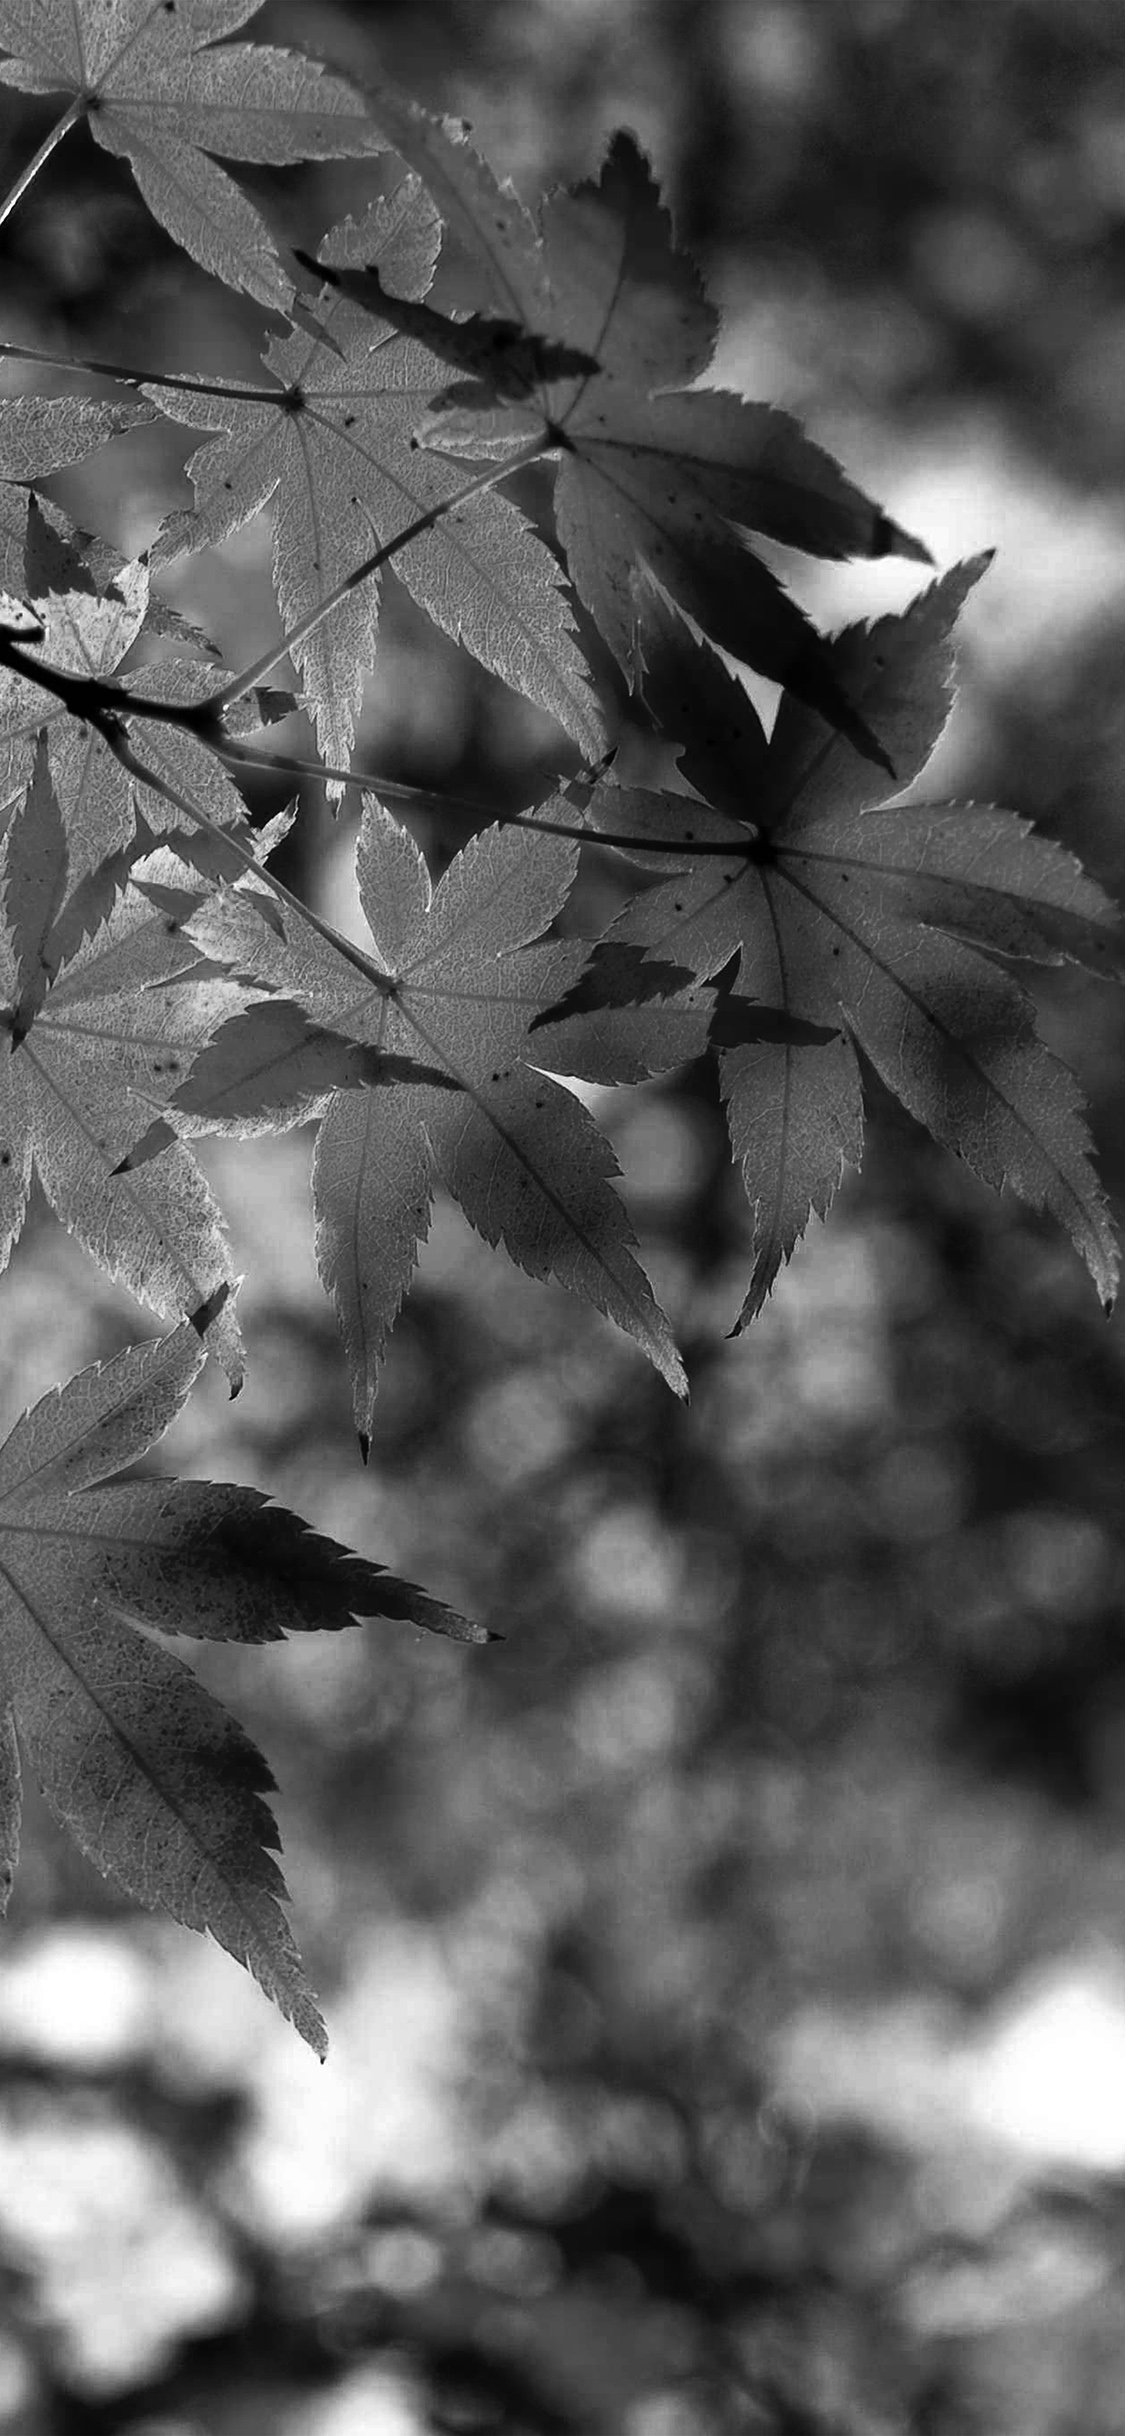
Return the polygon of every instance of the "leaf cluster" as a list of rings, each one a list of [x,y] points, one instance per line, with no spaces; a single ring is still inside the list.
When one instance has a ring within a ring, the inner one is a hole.
[[[954,623],[986,560],[932,582],[903,615],[823,637],[776,574],[772,545],[829,558],[929,555],[788,416],[711,380],[718,319],[635,141],[617,136],[596,179],[547,196],[534,216],[453,124],[388,91],[365,95],[300,56],[233,39],[254,9],[239,0],[0,0],[0,82],[67,101],[0,217],[79,129],[128,165],[153,216],[200,268],[277,318],[253,384],[182,368],[95,367],[115,394],[4,399],[0,421],[0,1262],[18,1239],[33,1169],[61,1221],[171,1332],[45,1398],[0,1453],[0,1840],[15,1863],[20,1739],[57,1812],[129,1892],[217,1935],[316,2044],[322,2031],[282,1918],[265,1764],[153,1634],[258,1640],[378,1614],[477,1639],[480,1630],[241,1490],[109,1478],[148,1452],[211,1355],[238,1389],[244,1360],[224,1222],[190,1148],[194,1135],[313,1124],[316,1260],[339,1321],[364,1453],[384,1354],[441,1189],[524,1271],[586,1297],[685,1393],[674,1333],[639,1262],[611,1148],[575,1085],[639,1084],[713,1053],[749,1214],[743,1327],[863,1146],[863,1062],[987,1184],[1011,1188],[1065,1227],[1108,1306],[1118,1264],[1075,1081],[1043,1043],[1014,964],[1071,961],[1120,977],[1124,939],[1115,909],[1075,861],[1004,808],[944,801],[923,776],[952,702]],[[390,565],[431,620],[557,726],[559,786],[547,799],[474,835],[436,886],[387,786],[353,761],[364,686],[379,653],[379,574]],[[236,780],[262,761],[362,798],[356,875],[367,935],[346,939],[277,881]],[[39,485],[155,416],[192,429],[191,506],[168,514],[141,558],[73,528]],[[225,673],[159,599],[153,577],[268,514],[282,641],[250,667]],[[348,154],[378,163],[370,206],[290,256],[217,159],[284,164]],[[612,859],[624,905],[604,940],[576,938],[566,912],[583,851]],[[260,687],[286,658],[318,751],[305,763],[247,740],[277,705]],[[616,764],[623,691],[665,783],[631,786]],[[551,530],[534,528],[512,483],[533,463],[552,480]],[[746,685],[750,671],[781,688],[768,735]]]

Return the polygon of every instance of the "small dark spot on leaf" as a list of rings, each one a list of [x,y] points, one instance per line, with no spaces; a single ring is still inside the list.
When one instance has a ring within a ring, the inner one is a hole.
[[[6,1169],[10,1167],[12,1163],[12,1154],[8,1149],[4,1149],[0,1154],[0,1168]]]
[[[355,425],[357,418],[354,414],[347,414],[343,420],[343,428],[348,431]]]

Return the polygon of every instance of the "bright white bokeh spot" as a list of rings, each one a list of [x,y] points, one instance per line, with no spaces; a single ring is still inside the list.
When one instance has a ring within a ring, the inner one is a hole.
[[[1109,1949],[1077,1952],[1017,1984],[976,2035],[967,2036],[957,2007],[932,1997],[848,2008],[812,2003],[794,2014],[775,2047],[772,2095],[776,2103],[816,2124],[855,2121],[921,2155],[989,2159],[999,2187],[1053,2168],[1112,2174],[1125,2171],[1125,1959]]]
[[[181,2342],[231,2322],[247,2304],[244,2278],[220,2228],[183,2187],[162,2150],[104,2106],[92,2113],[80,2106],[58,2104],[50,2093],[0,2117],[0,2245],[33,2274],[42,2320],[53,2327],[59,2358],[87,2393],[110,2393],[158,2374]]]
[[[599,1610],[638,1621],[672,1613],[679,1599],[682,1558],[676,1542],[652,1509],[642,1504],[619,1505],[592,1519],[572,1553],[570,1570],[575,1590],[585,1609],[593,1602]]]
[[[146,2046],[151,2027],[151,1971],[146,1957],[129,1938],[95,1925],[65,1925],[30,1935],[6,1950],[0,1983],[0,2049],[27,2051],[64,2068],[105,2069],[129,2060]]]
[[[285,2418],[285,2436],[424,2436],[432,2424],[401,2381],[378,2367],[365,2367],[343,2378],[331,2394]]]
[[[1116,2174],[1125,2169],[1125,1963],[1108,1953],[1076,1958],[1032,1979],[1015,1992],[976,2051],[969,2077],[971,2117],[982,2131],[1042,2163]]]
[[[238,2169],[252,2220],[276,2237],[310,2239],[360,2210],[374,2188],[414,2194],[443,2191],[455,2180],[467,2154],[456,2094],[458,2059],[464,2036],[458,1993],[436,1937],[417,1927],[388,1919],[358,1945],[344,1985],[330,2000],[332,2044],[326,2065],[318,2066],[281,2020],[262,2022],[258,2053],[249,2066],[255,2117],[240,2151]]]

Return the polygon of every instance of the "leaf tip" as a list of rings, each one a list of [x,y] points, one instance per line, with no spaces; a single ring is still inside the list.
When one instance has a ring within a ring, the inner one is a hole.
[[[116,1178],[135,1172],[157,1158],[179,1138],[164,1118],[157,1118],[111,1171],[111,1177]]]
[[[273,1976],[260,1975],[253,1958],[249,1966],[265,1992],[320,2063],[327,2061],[329,2046],[328,2032],[315,1995],[305,1978],[301,1962],[285,1935],[288,1966],[279,1980]]]
[[[1090,1270],[1102,1310],[1107,1319],[1111,1318],[1115,1310],[1119,1285],[1119,1257],[1118,1248],[1108,1210],[1103,1203],[1102,1213],[1104,1224],[1098,1231],[1097,1249],[1094,1254],[1083,1245],[1087,1266]]]
[[[370,1434],[360,1428],[357,1432],[357,1438],[361,1460],[365,1467],[368,1463],[370,1450]]]
[[[877,517],[870,556],[897,555],[917,563],[931,566],[935,564],[933,552],[920,540],[884,513]]]
[[[661,1374],[673,1392],[682,1403],[687,1404],[690,1400],[690,1384],[681,1359],[675,1351],[671,1359],[661,1362],[660,1366]]]
[[[231,1280],[222,1280],[208,1297],[186,1316],[200,1338],[205,1339],[208,1330],[226,1304],[232,1292]]]
[[[897,774],[893,761],[877,735],[867,722],[856,714],[842,731],[862,757],[884,770],[897,785]]]

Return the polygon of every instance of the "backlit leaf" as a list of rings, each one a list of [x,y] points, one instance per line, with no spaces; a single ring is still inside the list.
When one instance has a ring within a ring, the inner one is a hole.
[[[15,807],[30,782],[37,736],[48,736],[50,771],[65,823],[70,881],[75,887],[132,845],[143,822],[143,844],[184,826],[183,813],[124,769],[99,729],[22,670],[0,667],[0,806]],[[42,623],[42,641],[28,646],[28,657],[104,688],[104,706],[111,709],[121,666],[148,627],[149,575],[147,560],[125,561],[103,541],[82,546],[60,510],[32,499],[26,514],[24,574],[28,596]],[[132,730],[142,759],[158,778],[165,778],[219,827],[245,826],[245,804],[216,755],[185,730],[147,717]],[[169,659],[128,672],[128,691],[155,701],[199,701],[221,681],[221,672],[202,660]],[[93,895],[94,920],[109,909],[113,886],[103,902]]]
[[[419,177],[460,249],[459,281],[471,291],[472,300],[534,331],[545,326],[549,294],[542,242],[532,216],[508,180],[502,180],[471,143],[468,122],[430,113],[408,97],[386,86],[367,96],[372,119],[382,137]]]
[[[212,46],[256,14],[261,0],[97,0],[0,0],[0,46],[13,56],[0,61],[0,80],[29,93],[68,92],[76,98],[96,143],[129,163],[145,202],[159,223],[204,269],[267,306],[284,310],[293,294],[263,219],[211,154],[249,162],[279,164],[360,154],[378,145],[360,99],[344,82],[295,53],[255,44]]]
[[[541,382],[537,400],[499,408],[487,381],[448,386],[423,434],[433,447],[466,455],[496,455],[527,441],[537,426],[558,455],[555,514],[571,578],[626,674],[637,679],[633,585],[639,568],[648,567],[696,625],[731,654],[791,688],[872,758],[882,758],[879,739],[854,709],[816,632],[748,541],[749,532],[827,557],[897,553],[926,560],[929,553],[868,500],[789,415],[715,388],[685,388],[709,362],[716,324],[693,267],[674,247],[668,218],[646,164],[629,136],[617,135],[598,183],[547,198],[541,223],[548,294],[532,330],[597,359],[597,372]]]
[[[720,813],[684,795],[648,797],[604,786],[590,802],[595,827],[703,849],[625,911],[618,933],[706,975],[740,959],[731,1003],[780,1012],[789,1033],[720,1051],[720,1074],[734,1148],[755,1220],[755,1262],[741,1320],[754,1316],[812,1212],[827,1210],[844,1169],[862,1155],[862,1096],[857,1044],[907,1108],[990,1185],[1011,1188],[1065,1226],[1107,1304],[1115,1291],[1117,1254],[1073,1078],[1036,1037],[1031,1005],[998,956],[1077,961],[1120,971],[1125,941],[1114,907],[1069,855],[994,807],[871,803],[871,775],[791,697],[785,698],[768,749],[747,697],[654,590],[643,593],[646,685],[687,739],[683,768],[724,807]],[[847,631],[832,649],[843,684],[889,745],[904,783],[915,779],[948,713],[952,675],[951,627],[964,596],[987,562],[976,561],[930,588],[902,617]],[[744,788],[746,824],[741,845],[732,812]]]
[[[401,1620],[472,1641],[487,1637],[441,1604],[325,1538],[254,1491],[197,1481],[108,1479],[146,1454],[181,1407],[205,1356],[199,1337],[187,1323],[170,1336],[134,1347],[51,1392],[16,1424],[0,1454],[0,1906],[5,1900],[18,1849],[19,1765],[12,1724],[52,1809],[93,1862],[132,1897],[212,1936],[242,1964],[319,2054],[327,2041],[280,1904],[286,1891],[274,1854],[280,1839],[266,1799],[274,1780],[260,1753],[185,1665],[146,1634],[153,1631],[260,1644],[295,1630],[337,1630],[366,1617]]]
[[[24,559],[27,513],[27,494],[20,487],[89,457],[115,435],[152,421],[152,409],[142,401],[95,400],[77,394],[56,398],[28,395],[0,399],[0,585],[19,594],[25,586]]]
[[[541,939],[571,887],[578,849],[566,841],[493,828],[472,840],[434,890],[413,840],[369,797],[358,852],[359,891],[374,940],[369,977],[286,910],[281,938],[268,930],[240,890],[209,902],[189,926],[207,955],[298,1000],[316,1024],[394,1058],[421,1061],[445,1079],[335,1092],[322,1118],[313,1167],[318,1260],[339,1317],[352,1368],[358,1428],[368,1436],[381,1356],[428,1228],[434,1181],[444,1182],[476,1229],[532,1275],[577,1290],[633,1337],[673,1386],[682,1387],[682,1373],[667,1324],[634,1257],[632,1231],[611,1183],[617,1169],[611,1150],[582,1105],[539,1069],[554,1062],[549,1033],[528,1033],[537,1011],[555,1007],[588,964],[586,942]],[[196,1121],[208,1121],[194,1076],[181,1098]],[[705,1007],[692,1012],[690,1039],[701,1047],[707,1021]],[[240,1125],[228,1095],[212,1121]],[[261,1106],[255,1089],[246,1115],[253,1126]],[[560,1070],[583,1070],[560,1054]]]
[[[159,566],[187,550],[220,543],[272,501],[275,510],[273,565],[279,608],[290,631],[377,547],[393,539],[460,486],[449,464],[414,445],[414,432],[446,368],[427,350],[326,289],[321,310],[330,345],[301,334],[270,344],[264,361],[270,392],[243,396],[234,388],[192,402],[191,418],[222,434],[197,451],[188,468],[196,488],[196,510],[170,520],[152,555]],[[394,569],[435,622],[520,693],[554,716],[590,757],[600,754],[605,740],[553,559],[513,503],[491,491],[467,499],[394,554]],[[339,602],[294,653],[325,758],[337,766],[349,760],[367,677],[375,661],[379,585],[373,577]],[[326,258],[376,261],[399,292],[420,297],[428,286],[438,243],[438,223],[415,181],[408,183],[388,203],[376,203],[362,225],[346,223],[325,241]],[[153,388],[149,394],[170,416],[186,412],[180,393]]]
[[[109,1274],[157,1312],[193,1314],[230,1279],[229,1246],[209,1188],[186,1146],[173,1135],[158,1157],[132,1172],[123,1162],[151,1123],[152,1102],[166,1100],[183,1080],[199,1047],[242,1001],[242,993],[222,979],[185,987],[177,979],[199,960],[180,930],[130,889],[107,922],[56,968],[54,936],[44,911],[61,891],[66,852],[61,821],[41,755],[36,784],[9,829],[0,863],[4,920],[0,925],[0,1075],[0,1266],[5,1264],[22,1224],[32,1161],[57,1216]],[[235,1386],[242,1377],[241,1343],[232,1303],[227,1299],[216,1314],[208,1339]]]

